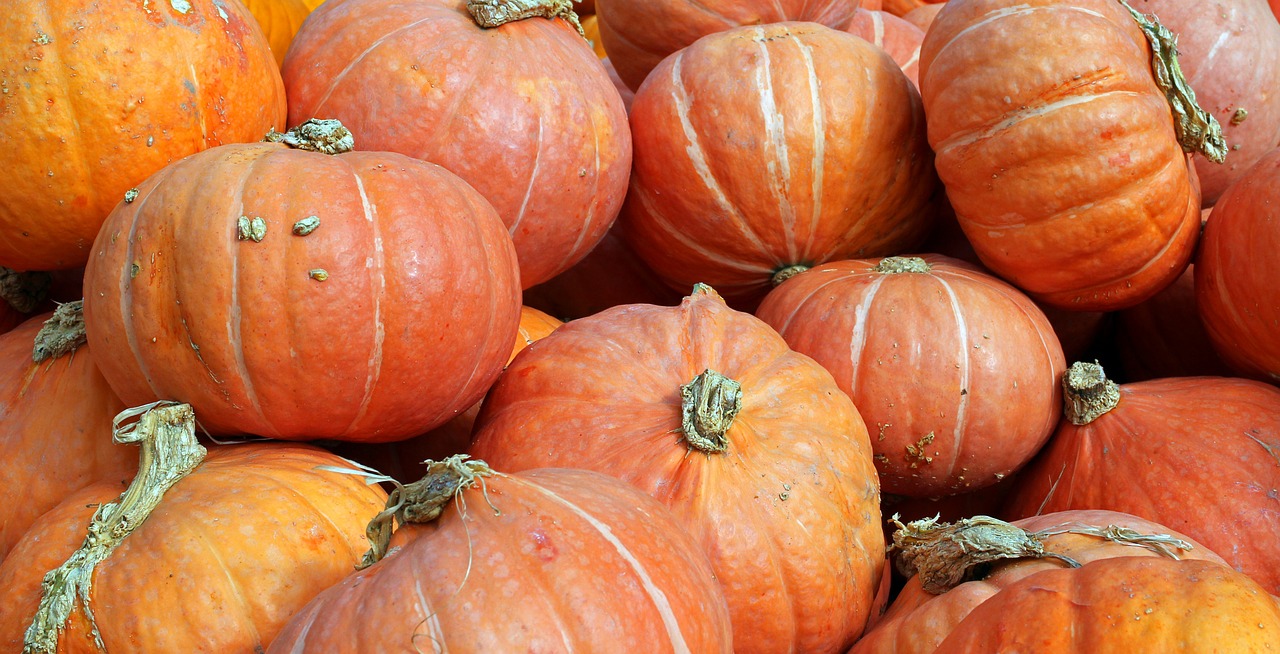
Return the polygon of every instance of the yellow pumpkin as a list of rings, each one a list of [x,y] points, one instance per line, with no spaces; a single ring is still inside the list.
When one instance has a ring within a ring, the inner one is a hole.
[[[282,64],[289,46],[295,34],[310,12],[320,5],[325,0],[241,0],[260,24],[269,41],[270,47],[278,65]]]

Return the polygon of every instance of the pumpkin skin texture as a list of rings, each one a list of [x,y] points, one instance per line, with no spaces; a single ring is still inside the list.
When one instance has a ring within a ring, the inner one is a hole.
[[[140,185],[137,201],[119,206],[105,225],[86,273],[86,325],[103,374],[125,402],[133,406],[161,398],[178,398],[195,406],[202,425],[213,434],[253,434],[282,439],[327,439],[383,442],[408,438],[438,426],[480,399],[507,359],[519,321],[520,293],[511,240],[490,205],[463,181],[443,168],[393,153],[352,152],[333,156],[293,149],[278,143],[224,146],[180,161]],[[239,216],[261,217],[267,230],[262,241],[237,240]],[[297,222],[316,215],[321,225],[304,237],[290,233]],[[314,270],[326,270],[327,280],[316,279]]]
[[[685,48],[704,36],[741,26],[756,25],[795,21],[819,23],[838,30],[846,27],[860,3],[854,0],[654,0],[643,2],[631,0],[604,0],[597,2],[597,13],[602,39],[623,81],[632,89],[638,89],[647,76],[669,55]]]
[[[356,476],[316,470],[319,465],[346,467],[344,460],[317,448],[294,443],[257,443],[211,448],[203,464],[167,491],[158,507],[96,568],[89,601],[107,652],[251,652],[264,650],[292,615],[321,591],[347,576],[368,546],[363,532],[369,516],[381,510],[387,495]],[[24,633],[39,601],[42,574],[60,565],[81,543],[95,503],[114,501],[122,489],[116,484],[91,486],[73,494],[39,520],[0,567],[0,589],[7,601],[0,611],[0,645],[7,651],[21,651]],[[76,611],[61,638],[58,652],[85,654],[97,652],[82,613]],[[116,445],[135,454],[137,449]]]
[[[19,270],[69,269],[84,266],[100,225],[128,190],[170,162],[213,146],[260,139],[270,128],[284,128],[286,97],[262,30],[238,2],[198,0],[182,3],[87,2],[83,0],[15,0],[5,3],[5,22],[0,31],[0,165],[10,177],[0,203],[0,265]]]
[[[1233,376],[1233,372],[1216,353],[1200,316],[1195,296],[1194,277],[1195,265],[1191,265],[1174,283],[1143,303],[1116,313],[1115,345],[1125,381],[1130,382],[1170,377],[1213,376]],[[1078,361],[1080,357],[1067,357]]]
[[[903,19],[919,28],[923,32],[927,32],[939,12],[945,3],[927,4],[914,8],[902,15]]]
[[[815,359],[833,374],[842,391],[850,396],[869,426],[883,492],[918,497],[939,496],[971,491],[993,484],[1026,464],[1051,434],[1062,411],[1059,381],[1066,364],[1052,326],[1037,307],[1016,289],[966,263],[938,255],[833,262],[796,275],[768,294],[756,315],[777,330],[792,348]]]
[[[1190,261],[1199,225],[1200,196],[1191,165],[1176,139],[1168,101],[1154,83],[1149,42],[1130,14],[1115,0],[979,0],[946,3],[926,35],[921,53],[921,89],[936,166],[961,226],[986,267],[1040,301],[1057,307],[1081,311],[1108,311],[1133,306],[1173,282]]]
[[[27,320],[0,338],[0,382],[0,461],[0,486],[9,489],[22,489],[20,502],[16,496],[0,505],[0,561],[40,515],[57,505],[71,491],[104,480],[117,481],[130,479],[138,464],[137,452],[111,442],[111,419],[125,407],[96,368],[89,346],[39,363],[33,361],[32,353],[35,337],[51,314],[46,313]]]
[[[1280,592],[1280,571],[1274,563],[1280,554],[1280,518],[1274,510],[1276,489],[1280,489],[1280,466],[1273,451],[1280,450],[1280,390],[1259,382],[1233,378],[1198,377],[1162,379],[1119,385],[1119,404],[1087,425],[1074,425],[1065,419],[1038,457],[1018,477],[1004,512],[1015,519],[1036,513],[1072,509],[1106,509],[1130,513],[1165,524],[1196,539],[1223,556],[1231,566],[1251,576],[1272,593]]]
[[[433,523],[401,527],[391,540],[396,552],[323,593],[299,612],[267,652],[379,652],[413,654],[437,644],[437,651],[468,653],[529,651],[546,652],[593,652],[616,651],[731,653],[729,614],[705,556],[664,507],[638,490],[603,474],[559,468],[488,477],[447,505],[444,513]]]
[[[922,29],[888,12],[859,9],[845,31],[864,39],[886,51],[901,68],[903,72],[913,85],[918,85],[918,70],[920,49],[924,36]]]
[[[1280,384],[1280,286],[1280,265],[1274,256],[1280,246],[1280,148],[1263,158],[1232,186],[1214,208],[1205,227],[1202,247],[1195,270],[1195,287],[1198,309],[1215,350],[1238,373]]]
[[[939,197],[916,90],[886,52],[857,37],[812,23],[786,23],[737,28],[707,36],[664,61],[638,91],[630,114],[636,152],[630,190],[620,221],[625,240],[671,287],[683,289],[702,282],[711,285],[738,307],[753,308],[771,287],[775,273],[794,265],[814,265],[832,260],[894,254],[921,242],[931,227]]]
[[[612,229],[588,255],[573,267],[549,281],[526,290],[524,294],[524,301],[566,321],[591,315],[615,306],[640,303],[664,305],[678,304],[683,296],[669,287],[642,261],[618,234],[618,229]]]
[[[278,66],[282,64],[287,50],[296,32],[312,10],[321,4],[324,0],[240,0],[254,16],[264,32]]]
[[[518,355],[491,391],[477,421],[471,454],[500,469],[515,471],[543,467],[583,467],[616,476],[648,492],[672,510],[708,554],[730,607],[736,652],[843,652],[863,630],[882,574],[884,541],[879,521],[879,494],[866,429],[854,406],[820,365],[790,350],[777,334],[752,316],[732,310],[710,289],[701,285],[678,307],[628,305],[570,322]],[[724,452],[699,451],[682,425],[682,387],[711,369],[741,384],[741,408],[723,436],[728,440]]]
[[[963,583],[940,595],[932,595],[923,590],[918,575],[909,579],[875,628],[851,650],[849,654],[933,654],[953,631],[964,627],[969,617],[1008,588],[1017,588],[1023,581],[1030,583],[1042,573],[1082,572],[1095,562],[1126,559],[1141,561],[1163,560],[1164,555],[1148,549],[1081,534],[1063,533],[1044,538],[1046,550],[1070,557],[1085,567],[1065,570],[1062,562],[1051,559],[1024,559],[995,562],[986,578]],[[1208,563],[1230,573],[1229,567],[1213,552],[1189,538],[1165,526],[1127,514],[1109,511],[1064,511],[1016,521],[1012,524],[1033,532],[1085,526],[1104,528],[1111,524],[1126,527],[1143,534],[1165,534],[1191,543],[1194,549],[1177,552],[1181,560],[1170,563]],[[1150,650],[1125,639],[1116,648],[1100,649],[1096,643],[1079,647],[1080,652],[1155,651],[1182,651],[1176,648]],[[1038,630],[1047,633],[1058,625],[1046,620],[1037,619],[1020,625],[1001,622],[1009,631]],[[1132,582],[1131,587],[1113,586],[1123,597],[1142,588],[1142,584]],[[1203,609],[1198,608],[1173,609],[1176,615]],[[1031,649],[1020,651],[1077,651],[1073,649]],[[1171,599],[1177,595],[1161,592],[1158,597]],[[1126,613],[1123,618],[1132,622],[1132,615]],[[1275,600],[1259,592],[1264,600]],[[990,647],[987,652],[1002,651]],[[1101,617],[1094,621],[1103,624]]]
[[[297,35],[283,68],[291,124],[314,117],[337,117],[357,135],[357,148],[397,152],[442,165],[467,181],[494,205],[514,239],[524,288],[548,280],[585,256],[615,221],[626,192],[632,153],[625,107],[605,69],[575,29],[562,19],[529,18],[491,29],[479,28],[460,0],[330,0],[315,11]]]

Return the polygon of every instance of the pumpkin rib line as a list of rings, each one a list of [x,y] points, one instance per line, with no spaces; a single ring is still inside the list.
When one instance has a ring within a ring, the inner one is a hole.
[[[667,218],[664,213],[654,206],[647,190],[637,187],[633,187],[630,196],[640,203],[651,220],[651,224],[672,237],[688,250],[716,263],[737,270],[754,274],[772,275],[773,270],[767,267],[746,263],[729,258],[724,254],[707,249],[699,240],[691,237],[675,227]]]
[[[139,345],[135,323],[130,317],[133,313],[130,309],[133,304],[132,279],[130,275],[130,266],[135,256],[135,244],[139,218],[150,200],[160,186],[172,176],[179,165],[174,165],[164,168],[153,185],[141,199],[133,213],[126,242],[125,265],[121,272],[121,286],[120,309],[126,340],[135,361],[154,397],[158,399],[165,397],[159,392]]]
[[[796,220],[795,209],[789,199],[791,174],[790,155],[787,139],[786,119],[778,108],[776,94],[773,83],[772,58],[765,40],[765,29],[761,26],[755,26],[755,42],[760,54],[760,60],[755,69],[755,80],[764,133],[772,147],[772,158],[767,155],[768,149],[762,152],[769,182],[778,204],[778,217],[786,249],[787,261],[774,260],[775,265],[779,267],[796,263],[795,234]]]
[[[540,113],[537,118],[537,126],[534,159],[527,186],[521,204],[509,229],[513,239],[516,235],[519,227],[525,217],[529,203],[531,197],[540,172],[540,167],[545,146],[544,137],[545,121]]]
[[[199,82],[194,62],[191,61],[191,57],[194,51],[191,47],[185,50],[188,61],[188,66],[191,76],[191,83],[194,88],[191,92],[193,98],[191,104],[195,114],[194,118],[198,120],[200,130],[202,147],[209,148],[209,141],[206,116],[204,109],[204,105],[200,97],[199,93],[201,86]]]
[[[980,142],[990,140],[1002,135],[1026,121],[1048,116],[1059,110],[1100,100],[1107,100],[1119,96],[1144,97],[1140,92],[1129,90],[1113,90],[1094,94],[1076,94],[1052,102],[1025,107],[1013,112],[1002,114],[992,122],[954,133],[937,145],[936,150],[939,154],[955,148],[965,148]]]
[[[372,404],[376,387],[381,375],[383,360],[383,347],[385,336],[385,327],[382,311],[382,305],[386,291],[386,266],[381,232],[379,228],[376,208],[370,201],[361,176],[355,165],[344,159],[350,170],[360,196],[365,216],[373,236],[373,256],[369,258],[371,280],[374,291],[373,304],[373,317],[374,333],[367,374],[364,396],[352,420],[341,433],[349,436],[352,430],[364,417]]]
[[[946,292],[957,324],[960,341],[961,357],[960,369],[961,373],[961,388],[967,390],[971,382],[971,368],[972,362],[969,341],[969,327],[955,290],[946,279],[933,274],[934,279],[940,283]],[[953,452],[944,479],[953,480],[956,466],[964,455],[963,450],[970,393],[961,393],[956,409],[955,419],[956,425],[953,434]]]
[[[854,316],[853,333],[850,342],[850,360],[851,368],[849,382],[849,395],[851,399],[856,396],[860,372],[867,339],[867,323],[871,308],[886,277],[881,275],[870,283],[863,293],[863,300],[854,308]]]
[[[410,637],[410,642],[416,644],[417,638],[421,635],[431,640],[433,647],[437,654],[448,654],[448,649],[438,611],[432,609],[431,603],[425,595],[422,589],[421,578],[416,574],[420,568],[411,565],[410,569],[414,584],[414,592],[418,602],[417,607],[423,614],[422,621],[418,623]],[[424,625],[429,629],[425,635],[419,633],[419,629]]]
[[[280,432],[272,421],[267,419],[254,386],[244,351],[242,330],[243,312],[239,296],[240,272],[240,252],[239,241],[231,241],[230,254],[229,313],[227,325],[227,335],[233,345],[234,357],[237,367],[237,374],[242,384],[244,396],[256,414],[263,431],[270,432],[258,434],[262,436],[278,437]],[[235,225],[237,217],[245,215],[243,197],[246,184],[253,176],[254,170],[264,157],[260,156],[249,163],[235,186],[235,196],[228,206],[233,209],[228,224]],[[215,381],[223,387],[227,381],[217,379],[201,357],[201,362]],[[184,319],[183,325],[190,339],[189,330]],[[234,402],[229,402],[233,408],[240,409]]]
[[[997,9],[989,12],[958,32],[947,42],[934,51],[931,61],[944,60],[942,56],[945,51],[968,34],[989,24],[1010,17],[1035,13],[1042,10],[1049,11],[1058,10],[1075,11],[1099,18],[1113,26],[1116,24],[1109,17],[1086,8],[1063,5],[1045,5],[1035,6],[1018,5]]]
[[[821,291],[831,285],[846,280],[842,274],[832,279],[823,282],[812,289],[801,298],[796,299],[793,303],[793,307],[791,311],[784,320],[780,322],[776,329],[781,334],[785,334],[788,330],[792,322],[805,306],[809,302],[815,298]],[[820,270],[816,272],[824,272]]]
[[[438,16],[433,15],[415,21],[391,31],[377,39],[351,61],[340,71],[334,76],[325,92],[315,104],[312,113],[318,115],[321,109],[346,76],[371,53],[388,41],[410,31],[421,24],[438,19]]]
[[[468,99],[478,81],[483,77],[482,72],[487,72],[490,59],[485,59],[478,65],[467,66],[467,70],[471,73],[464,83],[449,94],[449,103],[446,109],[439,111],[434,115],[447,117],[447,119],[435,121],[435,125],[429,137],[419,141],[416,157],[425,160],[436,158],[440,151],[438,146],[442,133],[448,136],[447,140],[457,139],[459,134],[469,134],[470,128],[455,128],[455,123],[461,115],[470,117],[473,112],[459,112],[458,108]],[[422,56],[433,54],[457,41],[466,46],[472,45],[461,37],[456,37],[452,33],[444,35],[438,43],[422,52]],[[470,48],[466,54],[470,56]],[[454,166],[444,166],[449,169]]]
[[[807,254],[812,251],[814,240],[818,232],[822,214],[822,202],[824,187],[826,152],[826,122],[825,109],[820,92],[821,84],[817,77],[816,67],[812,54],[812,48],[806,44],[795,34],[788,30],[787,35],[796,45],[805,64],[809,86],[813,127],[814,150],[812,163],[811,213],[809,229],[803,250]],[[803,262],[792,260],[791,265]]]
[[[294,498],[330,527],[333,535],[347,547],[353,561],[357,559],[361,553],[354,550],[346,537],[346,533],[333,519],[326,511],[321,510],[309,496],[283,480],[256,469],[251,465],[237,465],[225,474],[231,474],[237,472],[242,475],[248,475],[264,480],[276,488],[283,490]],[[324,480],[326,486],[334,487],[332,480],[327,479],[314,470],[298,469],[289,465],[291,473],[301,473],[305,475]],[[301,512],[295,511],[295,515]]]
[[[239,621],[240,627],[249,633],[253,642],[259,645],[264,645],[263,640],[254,621],[255,613],[252,609],[241,585],[235,578],[225,559],[202,529],[188,528],[188,533],[193,533],[201,542],[222,571],[227,583],[228,588],[242,609],[243,620]],[[182,520],[177,522],[180,527],[185,524]]]
[[[714,10],[707,6],[700,0],[687,0],[686,4],[691,7],[700,11],[708,15],[717,20],[721,21],[726,25],[726,29],[730,29],[739,26],[738,22],[727,17],[721,13]]]

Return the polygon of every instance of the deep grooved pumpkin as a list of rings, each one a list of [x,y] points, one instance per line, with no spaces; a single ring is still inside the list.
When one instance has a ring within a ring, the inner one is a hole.
[[[704,36],[740,26],[765,24],[792,21],[815,22],[837,29],[846,27],[860,3],[855,0],[644,0],[598,0],[596,12],[604,45],[624,82],[633,89],[638,89],[649,73],[667,56],[688,46]]]
[[[320,595],[298,613],[272,645],[268,653],[395,652],[630,652],[727,654],[733,651],[728,612],[705,555],[665,508],[636,489],[603,474],[571,469],[528,471],[511,475],[485,472],[462,478],[436,466],[421,483],[405,488],[401,515],[411,516],[425,505],[435,505],[440,516],[428,524],[407,524],[391,536],[392,553]]]
[[[865,427],[854,406],[816,362],[792,351],[772,329],[752,316],[732,310],[709,287],[700,286],[678,307],[628,305],[570,322],[518,355],[491,391],[478,418],[471,453],[499,469],[514,471],[545,467],[583,467],[619,477],[650,493],[671,509],[708,554],[733,616],[735,652],[840,652],[852,644],[867,622],[883,569],[883,536],[879,520],[879,491]]]
[[[170,398],[194,404],[204,427],[216,434],[246,433],[285,439],[331,439],[381,442],[408,438],[438,426],[480,399],[508,358],[519,320],[520,294],[511,240],[491,206],[461,179],[438,166],[393,153],[359,152],[331,155],[292,149],[279,143],[222,146],[171,165],[139,186],[138,200],[119,206],[103,228],[86,272],[85,322],[103,375],[128,405]]]
[[[581,35],[566,20],[534,17],[487,29],[479,27],[462,0],[330,0],[315,11],[297,35],[283,68],[291,124],[314,117],[339,119],[357,134],[357,149],[394,151],[439,164],[465,179],[492,203],[513,235],[524,287],[546,281],[585,256],[615,220],[624,197],[631,163],[631,144],[624,105],[608,74]]]
[[[0,338],[0,402],[0,480],[0,487],[14,489],[9,501],[0,504],[0,561],[41,514],[57,505],[70,491],[104,480],[119,482],[130,478],[137,465],[137,452],[111,443],[111,419],[125,408],[95,367],[89,346],[71,350],[74,341],[60,340],[58,350],[46,352],[47,357],[35,362],[33,352],[38,335],[52,314],[44,314],[29,319]],[[58,330],[73,339],[74,324],[57,324]],[[69,314],[67,322],[74,323],[77,316]],[[83,324],[78,328],[83,338]],[[70,308],[59,313],[70,314]]]
[[[620,220],[622,235],[648,265],[676,289],[707,282],[738,307],[750,308],[773,286],[775,274],[797,265],[811,266],[833,260],[894,254],[921,242],[933,223],[937,188],[917,92],[893,60],[882,50],[857,37],[813,23],[786,23],[737,28],[707,36],[664,61],[638,91],[631,110],[635,154],[631,186]]]
[[[885,50],[902,69],[904,73],[913,84],[918,85],[918,69],[920,49],[925,33],[917,26],[887,12],[862,9],[858,9],[845,31],[864,39]]]
[[[1280,262],[1276,254],[1280,249],[1280,148],[1260,160],[1227,191],[1211,213],[1205,227],[1203,243],[1195,269],[1196,300],[1199,312],[1215,349],[1230,366],[1239,372],[1280,384],[1280,282]]]
[[[86,0],[12,0],[4,4],[4,21],[0,31],[0,167],[9,179],[0,198],[0,265],[20,270],[70,269],[83,266],[100,225],[131,188],[170,162],[220,144],[257,140],[271,128],[284,129],[285,99],[280,77],[259,26],[239,2],[212,0],[133,2],[90,2]]]
[[[1068,414],[1040,455],[1018,476],[1005,513],[1014,518],[1067,509],[1104,509],[1128,512],[1167,525],[1198,540],[1273,593],[1280,593],[1280,569],[1274,564],[1280,553],[1280,518],[1275,509],[1280,482],[1280,390],[1256,381],[1218,377],[1168,378],[1117,386],[1104,381],[1100,366],[1076,363],[1065,380]]]
[[[792,348],[814,358],[832,373],[840,387],[853,400],[868,425],[884,492],[919,497],[955,494],[991,485],[1024,465],[1051,435],[1062,409],[1058,381],[1066,365],[1052,326],[1031,300],[1007,284],[963,262],[938,255],[835,262],[800,273],[768,294],[756,315],[779,331]]]
[[[963,230],[986,266],[1043,303],[1075,310],[1115,310],[1136,304],[1171,283],[1189,263],[1199,226],[1200,197],[1191,165],[1180,144],[1167,98],[1153,81],[1151,45],[1133,16],[1117,0],[975,0],[946,3],[927,33],[921,54],[920,77],[930,143],[937,154],[936,166]],[[1209,137],[1204,143],[1221,147],[1221,143]]]

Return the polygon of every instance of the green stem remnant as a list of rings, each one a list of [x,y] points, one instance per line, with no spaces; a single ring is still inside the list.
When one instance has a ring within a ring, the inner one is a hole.
[[[742,405],[742,392],[740,383],[713,370],[707,369],[681,388],[682,410],[682,430],[685,440],[694,448],[707,453],[719,453],[727,450],[728,442],[726,434]]]
[[[207,450],[196,441],[194,412],[190,406],[166,401],[124,411],[116,417],[113,438],[119,444],[137,443],[141,446],[139,470],[134,480],[117,501],[101,505],[91,519],[84,542],[62,565],[46,574],[42,585],[43,595],[36,613],[25,635],[23,654],[52,654],[58,650],[58,641],[77,605],[86,618],[99,651],[107,651],[95,623],[90,601],[91,587],[96,566],[107,559],[118,545],[151,514],[171,487],[190,473],[203,461]],[[139,415],[137,423],[121,426],[123,422]]]
[[[562,18],[576,28],[581,36],[586,37],[577,15],[573,10],[573,0],[467,0],[466,6],[476,23],[483,28],[497,28],[507,23],[535,17],[541,17],[549,19]]]
[[[354,137],[340,121],[335,119],[316,119],[312,118],[282,133],[271,129],[263,140],[267,142],[280,142],[297,149],[312,151],[333,155],[349,152],[354,149]]]
[[[1152,68],[1156,83],[1163,92],[1172,109],[1177,137],[1185,152],[1199,152],[1214,163],[1224,163],[1227,152],[1225,141],[1220,125],[1213,115],[1205,111],[1199,106],[1194,92],[1187,82],[1178,62],[1177,36],[1158,22],[1154,16],[1142,14],[1136,10],[1125,0],[1118,0],[1128,11],[1147,37],[1152,49]]]
[[[1087,425],[1116,407],[1120,400],[1120,393],[1116,384],[1105,376],[1103,369],[1097,362],[1093,363],[1076,362],[1068,369],[1062,380],[1064,395],[1064,414],[1073,425]]]
[[[917,257],[905,257],[895,256],[882,259],[875,267],[875,271],[886,274],[915,273],[929,273],[933,268],[923,258]]]
[[[12,308],[20,313],[33,313],[47,296],[51,281],[51,275],[46,272],[18,272],[0,265],[0,301],[6,301]]]
[[[39,363],[49,359],[56,359],[71,353],[87,341],[83,316],[83,300],[60,304],[36,335],[33,350],[33,362]]]

